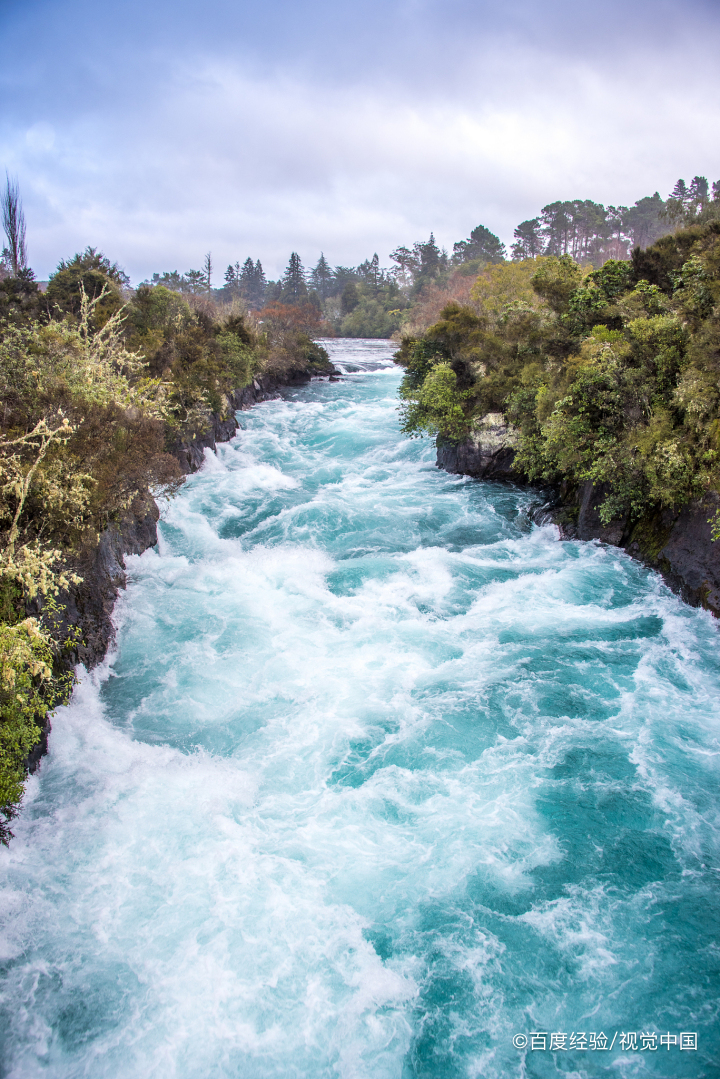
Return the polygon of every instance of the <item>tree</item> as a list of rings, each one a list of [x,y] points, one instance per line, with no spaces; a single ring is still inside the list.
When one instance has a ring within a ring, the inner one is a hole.
[[[392,271],[403,287],[406,287],[413,282],[414,278],[419,271],[419,260],[416,254],[405,246],[400,246],[389,255],[390,259],[398,265]]]
[[[545,254],[556,256],[566,254],[568,250],[568,242],[571,222],[569,212],[571,204],[566,201],[558,201],[547,205],[541,211],[542,230],[545,240]]]
[[[205,269],[201,270],[194,270],[190,269],[183,276],[184,285],[183,290],[195,295],[203,295],[207,290],[207,273]]]
[[[505,260],[506,250],[499,238],[483,225],[479,225],[471,231],[469,239],[455,243],[453,247],[453,262],[460,264],[470,261],[479,260],[487,262],[499,262]]]
[[[634,247],[646,248],[652,244],[669,230],[664,219],[665,202],[656,191],[653,196],[643,198],[637,201],[634,206],[625,210],[622,221],[623,233],[629,237]]]
[[[17,180],[11,180],[6,172],[6,187],[0,199],[4,231],[9,245],[3,251],[3,256],[9,263],[14,277],[27,268],[26,231],[26,225]]]
[[[117,263],[112,263],[103,253],[92,247],[87,247],[84,252],[78,253],[70,260],[61,260],[55,273],[51,276],[46,295],[51,307],[58,307],[63,311],[78,315],[81,308],[83,292],[92,301],[105,291],[106,295],[100,309],[95,313],[102,316],[111,310],[117,310],[122,304],[121,288],[129,284],[129,279]]]
[[[236,291],[239,285],[238,274],[238,269],[231,264],[229,264],[224,275],[224,279],[226,283],[226,287],[232,291]]]
[[[252,258],[248,257],[243,264],[241,269],[237,277],[240,293],[249,305],[252,301],[254,289],[255,273],[255,267]]]
[[[376,293],[383,282],[384,274],[379,265],[379,258],[376,252],[371,260],[367,260],[358,266],[357,273],[361,280],[370,286]]]
[[[354,281],[348,281],[343,290],[341,297],[341,312],[344,316],[350,313],[359,305],[360,297],[357,285]]]
[[[416,259],[417,267],[415,284],[420,287],[432,280],[447,266],[447,255],[438,248],[432,231],[426,243],[416,242],[413,246],[413,253]]]
[[[304,269],[299,255],[294,251],[290,257],[289,262],[282,279],[282,286],[281,301],[285,304],[300,304],[307,296],[307,288]]]
[[[684,179],[679,179],[676,183],[669,197],[685,205],[689,198],[689,193]]]
[[[259,258],[255,263],[254,274],[254,285],[253,302],[256,307],[261,307],[264,301],[267,284],[266,276]]]
[[[698,210],[703,210],[709,201],[709,185],[706,177],[695,176],[692,181],[688,193],[690,202],[697,204]]]
[[[205,277],[207,289],[210,290],[212,286],[211,282],[213,266],[211,252],[208,252],[205,257],[203,268],[203,273]]]
[[[543,240],[540,225],[540,219],[536,217],[522,222],[514,231],[515,243],[510,247],[513,260],[520,261],[530,258],[534,258],[543,253]]]
[[[316,265],[310,274],[310,283],[312,287],[324,302],[331,293],[333,281],[333,272],[322,251],[320,257]]]
[[[264,272],[260,260],[254,263],[252,258],[248,257],[241,268],[237,265],[237,277],[240,294],[249,306],[258,310],[262,305],[265,295],[267,284]]]

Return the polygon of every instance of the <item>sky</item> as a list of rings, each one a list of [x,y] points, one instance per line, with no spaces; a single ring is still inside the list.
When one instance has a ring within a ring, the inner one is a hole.
[[[91,244],[125,268],[134,283],[164,270],[199,268],[210,250],[218,284],[228,263],[260,258],[269,277],[277,277],[295,249],[309,268],[323,251],[331,264],[354,265],[378,251],[382,265],[396,246],[434,237],[449,249],[480,223],[511,244],[516,225],[556,199],[581,198],[624,206],[658,190],[665,198],[679,177],[720,179],[720,4],[715,0],[452,0],[220,0],[116,0],[0,0],[0,168],[19,180],[28,228],[29,261],[39,279],[46,279],[60,261]]]

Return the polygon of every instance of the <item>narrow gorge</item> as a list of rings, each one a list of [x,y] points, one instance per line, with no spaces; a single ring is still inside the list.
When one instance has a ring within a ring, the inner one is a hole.
[[[114,607],[115,644],[54,717],[49,752],[30,781],[11,845],[0,851],[4,982],[0,1044],[7,1077],[134,1079],[141,1075],[343,1079],[533,1076],[642,1074],[688,1079],[712,1074],[719,1046],[713,1004],[718,968],[712,941],[717,883],[717,723],[720,680],[716,622],[708,611],[687,605],[656,574],[613,544],[561,539],[556,525],[536,522],[546,497],[540,488],[470,478],[437,468],[433,443],[400,435],[397,394],[401,376],[388,341],[325,341],[341,379],[306,381],[237,414],[239,427],[161,508],[156,546],[126,557],[127,585]]]

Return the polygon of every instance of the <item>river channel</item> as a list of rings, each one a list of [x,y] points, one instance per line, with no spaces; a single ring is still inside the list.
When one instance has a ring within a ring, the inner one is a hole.
[[[537,492],[442,473],[429,440],[405,440],[398,431],[398,371],[388,341],[329,341],[342,381],[319,380],[239,414],[241,427],[163,509],[158,547],[128,559],[129,585],[116,606],[117,644],[104,665],[82,679],[70,704],[55,716],[48,757],[30,784],[12,846],[0,852],[1,1075],[7,1079],[541,1079],[551,1076],[692,1079],[719,1075],[718,888],[720,677],[717,625],[707,613],[687,607],[651,572],[613,547],[559,540],[555,527],[532,524]]]

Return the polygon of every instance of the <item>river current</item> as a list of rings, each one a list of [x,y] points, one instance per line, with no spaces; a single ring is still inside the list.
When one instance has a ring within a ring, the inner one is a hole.
[[[535,492],[448,475],[436,469],[432,444],[400,437],[396,408],[399,377],[388,342],[329,341],[342,382],[317,381],[239,415],[241,429],[164,508],[158,547],[128,561],[129,585],[116,606],[117,647],[54,718],[49,755],[31,781],[13,843],[0,853],[2,1076],[8,1079],[445,1079],[527,1077],[710,1077],[719,1075],[718,891],[720,662],[717,625],[707,613],[684,606],[655,575],[617,550],[594,543],[560,542],[555,527],[531,524]]]

